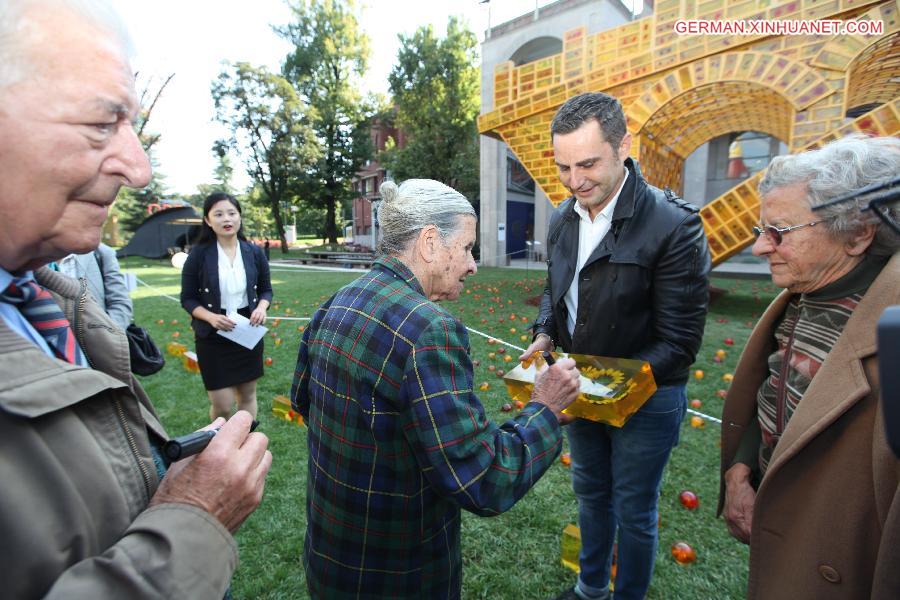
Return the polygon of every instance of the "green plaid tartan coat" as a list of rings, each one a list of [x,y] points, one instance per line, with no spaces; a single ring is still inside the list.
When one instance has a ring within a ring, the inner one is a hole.
[[[468,337],[465,326],[428,298],[410,270],[397,258],[382,258],[367,273],[339,291],[318,309],[302,338],[291,396],[294,409],[302,414],[308,426],[307,528],[303,561],[312,598],[459,598],[461,590],[460,508],[485,516],[497,515],[513,506],[553,463],[561,448],[561,431],[553,412],[540,403],[529,403],[519,415],[500,426],[490,421],[474,392]]]

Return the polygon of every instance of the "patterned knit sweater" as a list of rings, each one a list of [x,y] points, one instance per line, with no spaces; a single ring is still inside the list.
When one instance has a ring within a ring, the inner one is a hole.
[[[796,295],[791,299],[775,331],[776,350],[768,357],[769,374],[757,393],[759,429],[751,428],[745,435],[735,461],[748,464],[761,476],[765,473],[776,445],[810,384],[840,336],[853,311],[883,267],[885,262],[876,258],[867,258],[849,273],[836,281],[815,291]]]

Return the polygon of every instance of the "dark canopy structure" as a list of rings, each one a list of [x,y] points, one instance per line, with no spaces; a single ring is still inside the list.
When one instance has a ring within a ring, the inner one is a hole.
[[[192,207],[177,207],[162,210],[150,215],[137,229],[128,244],[116,252],[119,258],[130,256],[141,256],[147,258],[162,258],[169,255],[169,248],[182,248],[192,241],[199,232],[200,217]]]

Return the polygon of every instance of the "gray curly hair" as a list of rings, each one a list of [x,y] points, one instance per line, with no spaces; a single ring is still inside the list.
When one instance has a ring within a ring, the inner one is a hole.
[[[860,134],[854,134],[829,143],[821,148],[793,155],[774,157],[758,186],[760,195],[764,196],[776,188],[803,182],[807,185],[807,200],[811,209],[831,200],[873,184],[886,182],[900,175],[900,140],[893,137],[870,137]],[[861,212],[862,207],[855,202],[846,202],[816,211],[819,218],[827,222],[826,229],[837,239],[852,239],[866,224],[876,224],[875,238],[866,253],[873,255],[889,256],[900,250],[900,237],[874,215]],[[896,223],[900,219],[900,207],[896,206],[884,209]]]
[[[403,182],[399,187],[393,181],[386,181],[380,188],[382,200],[378,207],[376,216],[382,232],[382,239],[379,245],[379,253],[386,255],[394,255],[404,253],[422,229],[429,225],[435,225],[442,239],[446,239],[458,231],[460,223],[459,217],[465,215],[476,217],[476,213],[470,202],[458,191],[440,182],[428,179],[410,179]]]
[[[42,40],[43,32],[36,28],[29,17],[29,11],[43,9],[51,12],[66,11],[81,17],[84,21],[110,33],[115,41],[121,46],[123,55],[130,60],[134,54],[134,44],[123,22],[108,0],[0,0],[0,90],[21,80],[35,72],[27,50],[29,43],[41,43],[54,44],[55,40]]]

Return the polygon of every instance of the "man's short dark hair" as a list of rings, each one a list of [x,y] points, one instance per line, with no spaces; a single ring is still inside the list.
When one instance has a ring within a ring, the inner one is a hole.
[[[614,150],[618,149],[627,132],[625,116],[620,102],[614,97],[606,93],[585,93],[571,98],[559,108],[551,124],[551,135],[571,133],[590,120],[596,120],[599,124],[605,140],[610,143]]]

